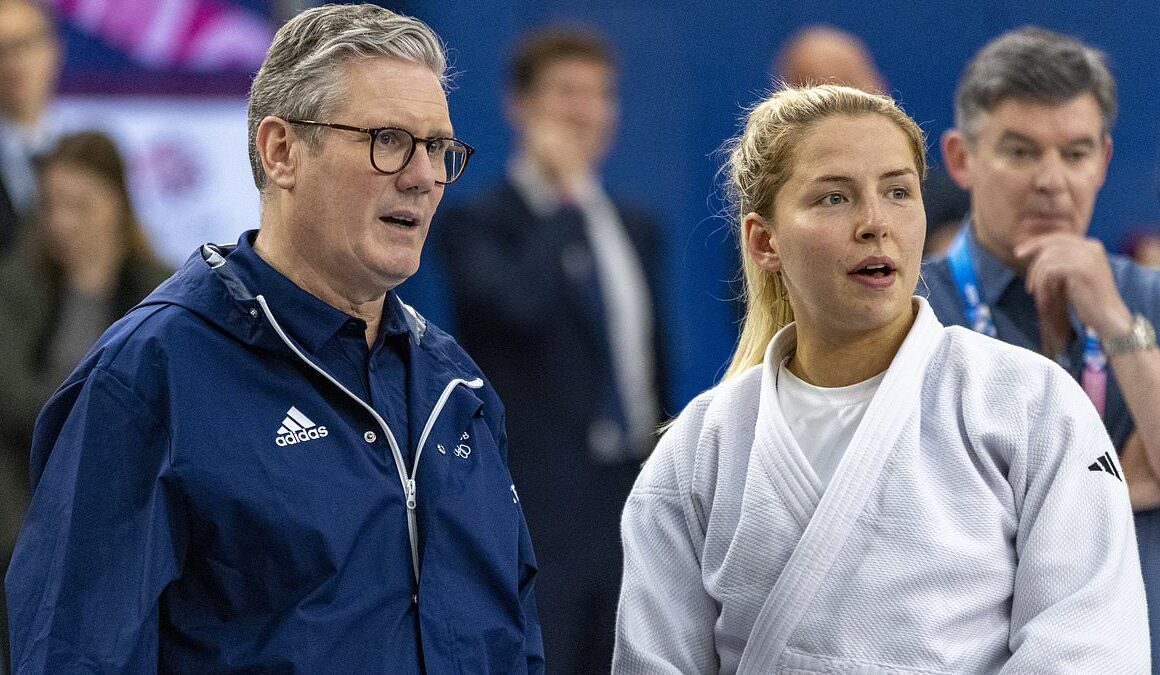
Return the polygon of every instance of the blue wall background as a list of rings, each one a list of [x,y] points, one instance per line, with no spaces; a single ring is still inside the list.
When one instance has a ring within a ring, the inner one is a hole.
[[[457,134],[479,148],[468,174],[445,197],[453,201],[481,190],[502,172],[511,137],[503,119],[501,98],[506,60],[518,35],[546,22],[579,21],[601,29],[617,48],[621,65],[622,123],[605,175],[612,192],[650,205],[663,217],[668,230],[670,341],[676,369],[674,398],[680,405],[718,379],[736,334],[726,281],[733,273],[732,221],[721,216],[715,176],[719,163],[714,151],[737,130],[738,117],[768,89],[770,56],[786,37],[804,25],[823,21],[863,36],[899,101],[926,129],[933,162],[938,163],[938,136],[951,125],[953,91],[963,64],[987,41],[1005,29],[1033,23],[1076,36],[1106,51],[1120,87],[1120,115],[1113,133],[1115,149],[1107,183],[1098,201],[1091,232],[1116,250],[1130,227],[1160,221],[1157,185],[1157,151],[1160,72],[1160,3],[1134,2],[1100,5],[1060,0],[988,5],[912,1],[826,0],[795,3],[755,1],[673,3],[645,0],[591,0],[584,5],[558,0],[523,2],[479,0],[468,3],[384,3],[425,19],[447,40],[458,75],[450,101]],[[404,294],[437,321],[447,318],[433,266],[428,266],[410,283]]]

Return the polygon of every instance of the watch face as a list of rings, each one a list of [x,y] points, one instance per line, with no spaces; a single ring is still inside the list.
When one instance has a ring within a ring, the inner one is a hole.
[[[1144,350],[1156,345],[1156,335],[1152,324],[1141,314],[1134,314],[1131,330],[1125,334],[1113,337],[1103,341],[1103,347],[1107,357],[1127,352]]]
[[[1141,314],[1137,314],[1135,321],[1135,328],[1138,333],[1145,348],[1154,344],[1156,340],[1156,336],[1153,325]]]

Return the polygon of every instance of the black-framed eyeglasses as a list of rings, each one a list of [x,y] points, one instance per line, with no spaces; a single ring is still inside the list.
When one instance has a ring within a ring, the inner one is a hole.
[[[402,171],[411,160],[419,143],[425,144],[427,158],[436,174],[436,183],[443,185],[452,183],[461,177],[471,156],[475,151],[473,147],[458,139],[447,137],[421,138],[404,129],[395,127],[368,128],[308,120],[286,119],[290,124],[320,126],[342,130],[366,133],[370,138],[370,159],[372,167],[378,172],[389,175]]]

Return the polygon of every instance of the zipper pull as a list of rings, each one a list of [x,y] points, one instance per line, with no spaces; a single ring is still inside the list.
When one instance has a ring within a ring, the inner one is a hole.
[[[406,505],[409,510],[414,511],[416,507],[416,485],[414,479],[408,479],[407,484]]]

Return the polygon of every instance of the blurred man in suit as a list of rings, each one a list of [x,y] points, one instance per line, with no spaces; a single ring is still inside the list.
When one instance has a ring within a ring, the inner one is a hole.
[[[50,17],[40,5],[28,0],[0,0],[0,252],[7,251],[16,239],[22,223],[30,217],[37,200],[36,180],[32,159],[49,141],[45,115],[55,91],[59,71],[61,48]],[[6,568],[26,501],[25,477],[19,467],[26,465],[23,458],[13,456],[15,445],[0,437],[0,576]],[[0,583],[0,675],[5,672],[8,651],[3,589]]]
[[[506,110],[517,144],[505,178],[485,195],[442,214],[432,231],[446,268],[457,335],[488,374],[507,404],[511,467],[529,523],[540,568],[537,587],[547,660],[555,673],[606,672],[611,659],[615,611],[620,575],[619,515],[641,462],[651,449],[662,410],[663,374],[658,318],[662,255],[658,224],[649,215],[608,197],[598,172],[612,141],[618,106],[613,58],[605,43],[584,31],[553,29],[522,39],[512,62]]]
[[[32,164],[33,157],[46,148],[51,140],[46,122],[47,112],[56,88],[61,57],[61,49],[52,21],[41,6],[28,0],[0,0],[0,251],[8,248],[16,237],[20,223],[29,216],[36,203],[36,180]]]

